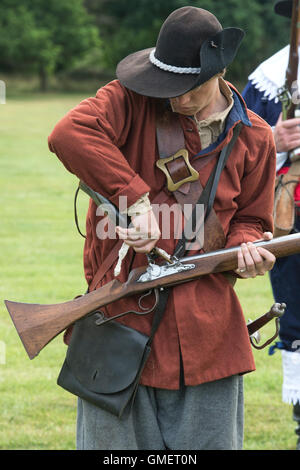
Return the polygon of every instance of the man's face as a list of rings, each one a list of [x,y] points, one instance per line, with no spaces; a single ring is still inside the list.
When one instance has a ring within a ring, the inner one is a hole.
[[[194,115],[205,108],[209,105],[213,103],[214,99],[218,96],[217,92],[219,87],[218,76],[215,76],[203,84],[196,88],[178,97],[170,98],[170,102],[173,112],[189,116]]]

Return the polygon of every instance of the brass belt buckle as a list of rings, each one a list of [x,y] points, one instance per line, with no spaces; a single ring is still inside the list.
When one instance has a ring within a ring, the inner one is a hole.
[[[188,151],[186,149],[182,149],[169,157],[161,158],[156,161],[156,166],[164,172],[166,176],[167,180],[167,187],[169,191],[173,192],[177,190],[180,186],[188,182],[192,182],[198,180],[199,176],[198,172],[192,167],[189,161],[188,155]]]

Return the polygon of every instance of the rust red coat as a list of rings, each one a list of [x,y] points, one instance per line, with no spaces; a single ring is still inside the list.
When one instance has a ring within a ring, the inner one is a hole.
[[[165,176],[154,164],[158,158],[155,125],[155,101],[130,91],[115,80],[99,90],[96,96],[85,100],[72,110],[57,124],[49,138],[49,150],[56,153],[67,169],[117,205],[121,195],[128,197],[128,206],[134,203],[140,196],[149,191],[152,201],[165,185]],[[180,350],[182,355],[185,383],[190,386],[254,370],[255,366],[242,309],[232,286],[221,274],[213,274],[191,282],[173,287],[163,320],[155,336],[152,351],[141,379],[141,384],[173,390],[179,388]],[[245,108],[244,101],[232,86],[235,103],[227,119],[226,129],[215,144],[202,151],[198,132],[195,124],[191,118],[181,115],[180,120],[184,133],[186,146],[191,160],[222,149],[232,136],[234,126],[240,121],[244,121],[244,126],[220,179],[214,206],[226,236],[228,247],[261,238],[264,231],[273,231],[272,216],[275,169],[275,149],[271,129],[260,117]],[[87,283],[90,284],[99,267],[116,243],[116,239],[100,240],[97,234],[97,226],[102,218],[96,215],[96,206],[91,201],[87,217],[87,236],[84,252],[84,266]],[[147,334],[151,327],[152,313],[145,317],[127,316],[120,321]],[[123,263],[119,280],[126,281],[131,262],[133,267],[147,264],[144,254],[134,256],[131,250]],[[111,315],[137,307],[137,298],[130,297],[111,304],[105,308],[106,314]],[[176,243],[171,234],[170,238],[159,240],[158,245],[169,253],[173,252]],[[199,172],[200,181],[204,187],[214,164],[213,160]],[[99,284],[103,285],[113,279],[113,265]],[[174,204],[173,196],[169,196],[168,204]]]

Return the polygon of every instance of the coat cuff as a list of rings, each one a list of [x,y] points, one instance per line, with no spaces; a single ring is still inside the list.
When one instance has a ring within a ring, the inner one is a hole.
[[[110,197],[111,202],[119,208],[122,213],[131,206],[141,197],[146,193],[150,192],[150,187],[141,179],[139,175],[135,175],[132,179],[129,184],[120,189],[117,193]]]
[[[229,248],[237,246],[240,246],[242,243],[253,242],[263,238],[263,233],[264,232],[253,229],[252,230],[248,228],[246,230],[241,228],[237,231],[231,232],[227,239],[226,247],[224,248]]]

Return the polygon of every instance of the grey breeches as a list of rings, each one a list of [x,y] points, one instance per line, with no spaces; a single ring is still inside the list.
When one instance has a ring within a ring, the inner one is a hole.
[[[243,437],[243,376],[233,376],[224,379],[195,386],[181,386],[180,390],[167,390],[143,386],[139,387],[131,413],[126,413],[121,419],[80,399],[78,401],[77,432],[77,449],[82,450],[162,450],[166,449],[179,450],[235,450],[242,449]]]

